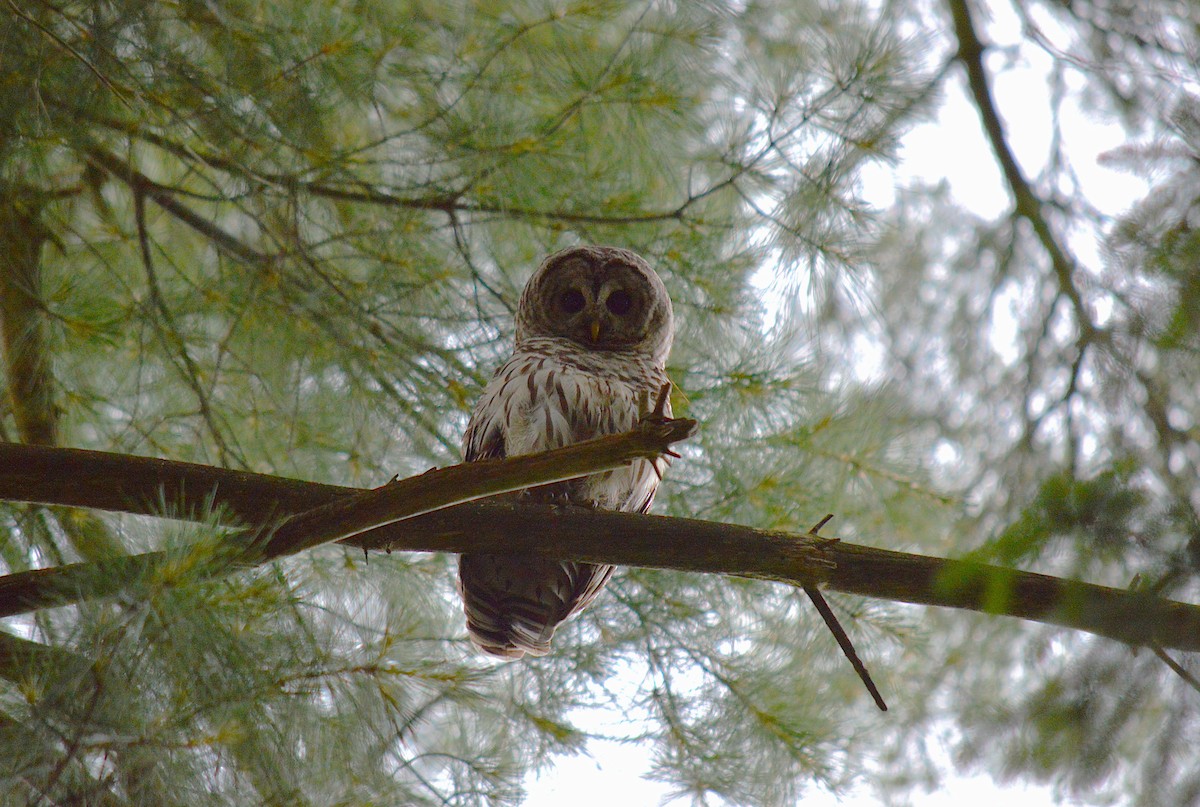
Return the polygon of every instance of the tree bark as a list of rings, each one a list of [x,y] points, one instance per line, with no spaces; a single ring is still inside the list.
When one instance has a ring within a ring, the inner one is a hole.
[[[829,539],[698,520],[517,503],[473,502],[437,510],[356,534],[341,543],[367,550],[528,553],[582,561],[735,575],[803,585],[821,582],[826,589],[884,599],[1011,616],[1088,632],[1132,644],[1200,652],[1200,607],[1154,596],[969,561],[952,560],[855,545]],[[0,443],[0,498],[196,520],[223,513],[227,522],[260,527],[325,504],[364,494],[361,490],[179,462],[71,449]],[[79,564],[0,577],[0,616],[10,614],[119,590],[96,591],[96,581],[134,579],[162,560],[158,553],[91,564]]]

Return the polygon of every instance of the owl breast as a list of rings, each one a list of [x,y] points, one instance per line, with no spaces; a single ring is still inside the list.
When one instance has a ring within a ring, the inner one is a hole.
[[[527,339],[494,377],[476,410],[464,440],[467,460],[534,453],[632,429],[643,415],[652,410],[659,389],[666,381],[665,373],[645,357],[635,354],[586,352],[564,339]],[[574,503],[606,509],[646,511],[665,464],[656,471],[649,461],[638,461],[626,468],[594,475],[570,485],[568,498]]]

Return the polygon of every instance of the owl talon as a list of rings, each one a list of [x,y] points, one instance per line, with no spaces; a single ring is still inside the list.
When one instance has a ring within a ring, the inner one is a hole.
[[[671,389],[671,383],[668,381],[660,387],[656,401],[654,410],[652,412],[651,417],[660,420],[666,420],[666,415],[665,411]]]

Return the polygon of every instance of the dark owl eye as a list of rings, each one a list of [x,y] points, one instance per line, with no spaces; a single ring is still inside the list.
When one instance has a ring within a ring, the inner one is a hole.
[[[617,290],[608,296],[605,302],[607,309],[613,314],[617,316],[623,316],[629,312],[633,304],[631,296],[626,292],[622,290]]]
[[[565,312],[569,314],[574,314],[582,311],[585,306],[585,299],[583,294],[579,290],[571,289],[560,294],[558,298],[558,306]]]

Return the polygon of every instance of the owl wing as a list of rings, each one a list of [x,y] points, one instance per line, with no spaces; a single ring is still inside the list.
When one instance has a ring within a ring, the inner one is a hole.
[[[468,462],[548,449],[631,428],[641,414],[653,405],[646,402],[647,396],[616,380],[583,376],[569,371],[551,357],[540,355],[516,355],[497,372],[474,411],[464,437],[464,455]],[[509,658],[547,654],[556,626],[593,602],[613,573],[613,566],[498,554],[466,554],[459,559],[459,583],[471,641],[489,653]],[[525,492],[526,496],[550,497],[613,509],[646,512],[652,502],[661,472],[647,461],[637,461],[632,467]],[[658,389],[657,377],[648,388]]]
[[[494,389],[494,382],[487,387],[483,397],[473,411],[463,438],[463,455],[466,462],[503,458],[507,456],[504,435],[503,408],[498,400],[500,389]]]
[[[592,419],[589,402],[582,388],[551,356],[518,352],[498,370],[473,411],[463,439],[464,458],[467,462],[535,452],[567,445],[594,435],[581,436],[578,422]]]

